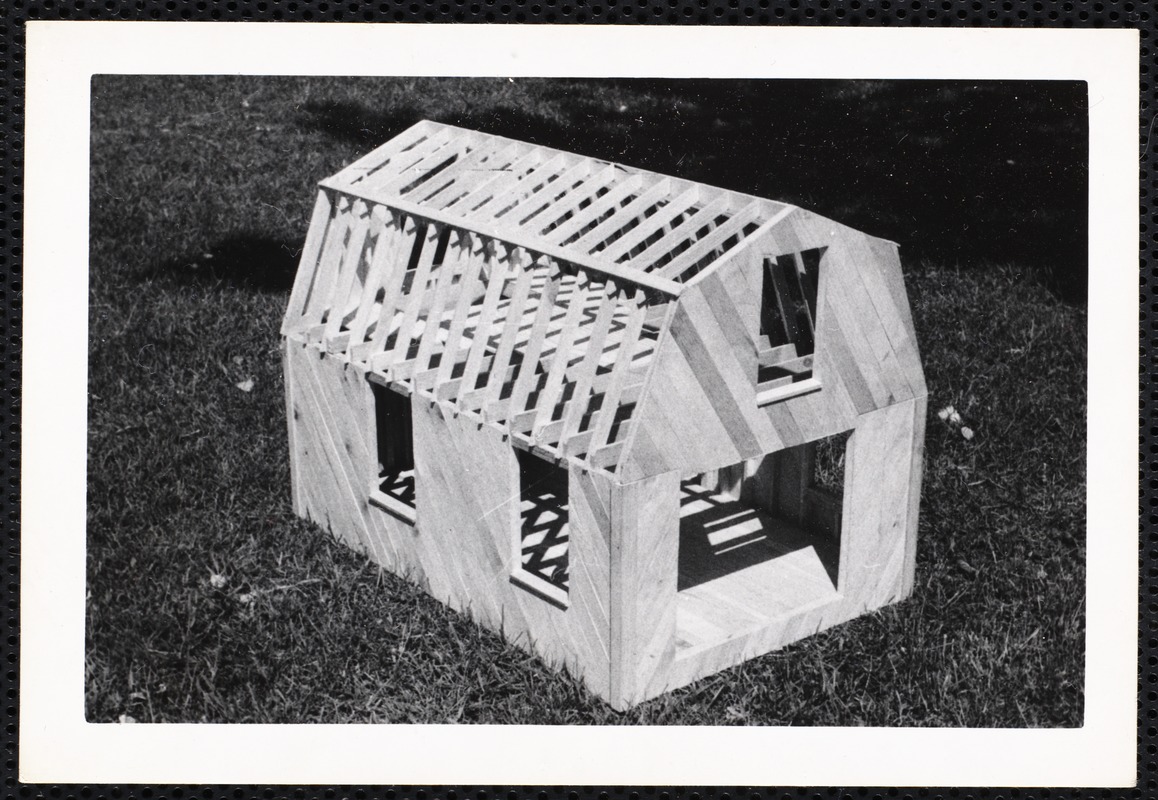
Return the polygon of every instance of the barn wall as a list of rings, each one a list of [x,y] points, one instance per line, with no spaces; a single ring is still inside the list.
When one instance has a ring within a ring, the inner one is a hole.
[[[926,409],[925,397],[916,398],[864,415],[850,441],[845,467],[844,526],[842,530],[838,592],[834,600],[815,607],[803,607],[748,633],[697,652],[693,657],[667,659],[639,699],[652,697],[740,663],[907,597],[913,589]]]
[[[371,557],[375,562],[392,571],[420,581],[423,577],[412,527],[368,503],[369,491],[377,474],[373,397],[362,370],[321,355],[316,347],[303,345],[293,336],[282,343],[290,434],[290,452],[295,508],[298,514],[317,523],[350,547]]]
[[[608,692],[609,650],[609,581],[610,483],[600,476],[572,468],[569,477],[569,551],[570,573],[569,608],[562,610],[508,581],[517,564],[515,543],[519,534],[519,474],[514,451],[501,432],[464,415],[456,415],[442,405],[415,396],[413,402],[419,552],[431,595],[497,631],[501,629],[506,639],[543,657],[549,664],[568,667],[600,695]]]
[[[859,415],[926,394],[925,386],[895,245],[869,237],[799,209],[748,247],[682,293],[669,328],[660,345],[645,394],[636,411],[637,424],[625,448],[619,474],[626,483],[672,470],[687,476],[853,429]],[[821,262],[814,375],[823,386],[819,391],[759,408],[755,401],[756,346],[755,335],[764,258],[821,246],[828,247]]]
[[[389,570],[413,580],[438,599],[555,666],[564,666],[602,697],[609,693],[611,483],[607,476],[569,468],[569,607],[560,609],[508,581],[516,565],[519,530],[519,476],[514,452],[502,433],[419,396],[411,397],[414,431],[416,526],[412,526],[367,502],[377,469],[373,396],[362,370],[303,346],[291,336],[284,349],[295,511],[330,531],[339,540]]]

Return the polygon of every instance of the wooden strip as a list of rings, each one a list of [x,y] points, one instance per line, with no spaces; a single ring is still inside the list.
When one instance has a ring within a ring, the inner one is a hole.
[[[565,167],[556,176],[545,174],[538,183],[495,214],[495,219],[502,219],[505,223],[523,225],[535,216],[559,201],[578,184],[580,186],[591,177],[592,162],[585,158]]]
[[[771,290],[777,306],[787,341],[791,343],[799,342],[801,333],[796,318],[795,309],[780,262],[776,259],[766,258],[764,262],[765,280],[771,280]]]
[[[573,434],[561,441],[560,448],[565,455],[572,456],[589,452],[594,430],[589,427],[585,431]],[[620,403],[625,405],[638,402],[645,384],[642,380],[624,388],[620,395]],[[599,386],[601,379],[607,379],[609,375],[603,375],[596,379],[595,385],[591,399],[603,393],[609,381],[603,380],[604,386]]]
[[[450,130],[445,128],[436,131],[410,149],[400,153],[391,161],[389,171],[383,169],[364,179],[361,188],[365,190],[397,192],[396,188],[387,190],[386,186],[405,185],[416,177],[412,171],[430,155],[446,149],[454,138]]]
[[[749,411],[746,406],[752,402],[753,392],[752,379],[739,364],[726,337],[719,327],[705,298],[699,292],[692,292],[687,299],[691,302],[677,304],[670,329],[673,340],[689,365],[695,380],[710,399],[711,405],[728,432],[728,437],[741,454],[755,454],[760,452],[760,439],[756,427],[754,408]]]
[[[496,311],[501,298],[501,293],[508,269],[509,260],[500,260],[496,250],[497,244],[491,240],[486,247],[486,263],[491,265],[491,272],[484,300],[473,335],[462,384],[464,391],[469,392],[475,389],[483,357],[486,353]]]
[[[331,215],[334,206],[330,191],[319,189],[317,195],[287,309],[283,318],[281,332],[284,336],[295,329],[304,311],[307,299],[316,275],[319,259],[330,223]]]
[[[463,170],[463,175],[456,180],[452,192],[440,202],[434,204],[437,208],[445,210],[452,207],[467,208],[471,195],[482,190],[513,171],[522,168],[519,164],[530,163],[526,161],[527,156],[534,154],[538,148],[520,143],[512,142],[485,159],[486,166],[472,167]]]
[[[667,234],[625,261],[620,259],[622,266],[639,269],[649,269],[651,265],[668,253],[677,245],[695,235],[700,228],[714,224],[715,217],[728,211],[729,202],[727,197],[720,197],[703,206],[680,223]]]
[[[487,250],[486,244],[473,233],[466,231],[460,231],[458,253],[463,262],[464,276],[461,289],[448,335],[446,347],[439,365],[437,382],[441,384],[450,380],[461,351],[464,347],[463,334],[468,318],[482,280],[482,274]],[[465,344],[468,351],[471,345]]]
[[[357,183],[386,166],[394,157],[408,148],[412,148],[424,138],[434,134],[441,128],[438,124],[425,120],[421,120],[387,142],[347,166],[334,176],[352,184]]]
[[[509,269],[516,273],[515,284],[511,297],[508,302],[505,322],[496,350],[496,354],[492,361],[488,372],[483,401],[484,405],[499,399],[506,378],[511,356],[515,348],[519,330],[538,264],[527,264],[531,260],[525,250],[516,247],[509,250],[508,255]]]
[[[378,232],[367,271],[357,312],[349,327],[351,344],[358,344],[364,341],[367,327],[375,305],[375,298],[379,290],[384,290],[387,281],[392,252],[398,243],[401,233],[397,226],[395,217],[385,206],[374,205],[369,230]]]
[[[536,378],[543,347],[557,299],[562,289],[563,276],[558,262],[552,261],[549,277],[541,291],[530,337],[524,349],[518,377],[510,395],[508,406],[514,414],[524,410],[531,387]],[[577,275],[574,280],[579,280]]]
[[[633,174],[615,183],[613,187],[601,197],[593,193],[591,203],[584,209],[567,209],[574,213],[570,218],[549,230],[543,228],[540,232],[549,242],[558,245],[580,232],[608,212],[612,212],[607,221],[618,217],[623,224],[630,219],[617,207],[623,199],[640,188],[643,180],[641,175]],[[609,168],[613,177],[617,171],[613,168]]]
[[[797,358],[797,349],[794,343],[772,347],[762,343],[768,340],[766,336],[761,336],[762,341],[757,353],[759,366],[764,367],[778,366],[780,364]]]
[[[623,450],[624,442],[621,440],[612,444],[599,448],[588,454],[585,460],[596,469],[610,469],[616,464]]]
[[[568,243],[568,246],[588,254],[594,251],[595,247],[607,239],[613,233],[623,228],[631,221],[637,218],[671,192],[672,179],[664,178],[626,205],[615,211],[615,213],[573,242]]]
[[[452,292],[452,288],[460,266],[460,260],[457,256],[458,248],[452,248],[449,243],[441,265],[436,265],[438,275],[433,299],[425,321],[418,350],[416,354],[417,370],[425,370],[438,345],[439,333],[446,304]]]
[[[812,306],[809,305],[809,294],[806,290],[804,281],[802,279],[803,266],[801,254],[797,253],[787,256],[791,262],[791,266],[787,271],[789,280],[796,289],[797,295],[801,298],[805,324],[808,329],[808,337],[810,341],[815,342],[815,322],[814,317],[815,295],[812,299]]]
[[[644,292],[637,290],[628,302],[634,306],[630,308],[627,324],[621,339],[615,363],[612,369],[611,382],[606,391],[601,406],[591,424],[592,431],[591,448],[597,450],[606,444],[618,409],[635,349],[639,342],[643,323],[647,310]]]
[[[797,269],[796,277],[808,314],[808,321],[813,338],[815,338],[817,307],[818,298],[819,256],[815,271],[809,272],[803,252],[796,254]]]
[[[513,175],[507,184],[493,190],[488,200],[465,214],[469,218],[473,218],[503,227],[507,226],[508,220],[504,218],[528,198],[543,190],[568,171],[585,166],[581,161],[577,164],[569,164],[570,159],[564,154],[559,153],[523,175]]]
[[[321,322],[324,314],[329,308],[330,299],[333,295],[347,235],[354,221],[353,207],[355,202],[352,198],[339,198],[337,215],[331,222],[318,266],[318,273],[306,307],[306,322],[314,324]]]
[[[563,177],[552,185],[564,184],[559,192],[543,208],[520,220],[520,225],[526,225],[533,218],[537,216],[539,220],[533,224],[537,227],[545,222],[549,224],[560,219],[567,213],[579,213],[583,202],[589,200],[589,205],[598,199],[598,192],[614,182],[617,171],[613,165],[607,165],[595,172],[590,171],[594,164],[587,164],[588,174],[575,185],[565,185],[575,183]]]
[[[690,287],[724,269],[735,258],[742,257],[751,258],[755,255],[749,247],[749,243],[763,244],[769,241],[769,232],[781,224],[786,217],[799,210],[796,206],[784,205],[753,199],[760,206],[761,216],[766,216],[773,211],[772,216],[738,245],[694,275],[682,282],[685,287]]]
[[[476,218],[491,217],[493,213],[480,215],[476,213],[496,197],[506,197],[523,180],[537,174],[550,164],[550,160],[544,163],[548,153],[544,148],[536,148],[521,157],[507,170],[493,179],[484,183],[472,192],[454,204],[454,209],[464,221]]]
[[[601,256],[613,262],[618,261],[638,245],[658,231],[677,216],[688,211],[700,197],[700,186],[694,186],[681,194],[651,216],[643,220],[634,228],[599,252]]]
[[[489,238],[497,238],[526,249],[584,269],[601,273],[621,281],[626,281],[672,297],[677,296],[682,289],[680,284],[637,270],[624,268],[605,259],[601,253],[594,258],[564,247],[556,247],[525,231],[517,229],[505,229],[478,221],[473,217],[458,214],[455,209],[441,210],[425,206],[397,197],[386,198],[368,192],[365,199],[371,202],[379,202],[410,215],[434,222],[438,222],[454,227],[462,227]],[[323,186],[341,191],[353,191],[324,181]]]
[[[355,203],[355,213],[356,217],[348,242],[342,254],[339,271],[334,283],[333,295],[329,302],[330,310],[324,334],[327,339],[336,335],[339,331],[346,313],[346,306],[354,284],[357,279],[358,267],[361,261],[369,227],[371,215],[365,203]]]
[[[393,252],[389,254],[392,258],[389,270],[388,282],[385,286],[384,297],[379,316],[371,341],[371,349],[374,350],[386,344],[395,313],[402,299],[402,288],[412,252],[418,241],[419,223],[415,217],[407,215],[403,221],[399,212],[394,212],[395,225],[401,228],[401,233],[395,242]]]
[[[416,196],[422,198],[418,201],[424,204],[433,202],[437,206],[447,206],[478,186],[485,180],[496,177],[496,170],[510,164],[512,154],[517,154],[521,150],[513,143],[503,146],[498,145],[480,136],[473,149],[449,166],[427,185],[418,189]],[[433,199],[443,194],[440,200]]]
[[[734,235],[742,236],[744,227],[757,220],[760,210],[756,203],[751,203],[738,211],[729,219],[660,269],[659,275],[669,279],[678,280],[701,259],[716,249]]]
[[[591,390],[617,304],[618,288],[613,282],[609,281],[605,283],[600,304],[587,345],[586,353],[575,380],[575,387],[563,417],[564,426],[560,437],[567,439],[576,433],[591,399]]]
[[[552,419],[555,408],[562,393],[564,381],[573,346],[580,327],[580,319],[591,295],[602,292],[604,287],[591,285],[588,274],[581,272],[575,295],[572,299],[559,336],[545,386],[537,401],[539,411],[532,430],[534,438],[538,439],[540,432]]]
[[[391,193],[406,194],[410,191],[407,187],[422,178],[424,174],[437,168],[451,158],[461,159],[465,153],[467,148],[474,144],[479,136],[465,133],[454,136],[442,144],[424,149],[416,148],[414,154],[416,158],[403,167],[397,175],[382,183],[372,182],[377,190]]]
[[[414,337],[417,320],[426,290],[426,284],[432,268],[441,235],[446,229],[441,225],[429,224],[426,229],[421,252],[414,270],[409,292],[406,296],[406,304],[395,341],[392,347],[374,355],[372,359],[373,369],[380,369],[396,360],[403,360],[407,358],[409,348]]]

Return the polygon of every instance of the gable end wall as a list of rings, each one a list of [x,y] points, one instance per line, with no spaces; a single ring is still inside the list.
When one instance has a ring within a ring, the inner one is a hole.
[[[636,423],[620,464],[618,478],[627,483],[673,470],[685,477],[856,428],[859,416],[927,394],[896,245],[799,209],[681,293],[668,328],[663,332],[649,382],[636,410]],[[820,267],[814,373],[822,389],[760,408],[755,401],[756,343],[764,258],[820,247],[826,248]]]

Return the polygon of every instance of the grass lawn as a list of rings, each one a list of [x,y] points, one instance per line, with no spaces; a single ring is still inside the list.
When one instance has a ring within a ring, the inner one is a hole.
[[[1078,84],[820,83],[201,78],[109,76],[93,80],[90,296],[86,710],[90,721],[335,722],[1075,726],[1083,719],[1086,380],[1084,88]],[[618,714],[577,685],[356,555],[291,513],[278,331],[318,180],[424,116],[800,204],[900,244],[929,388],[929,418],[915,593],[909,600]],[[951,404],[974,437],[936,413]]]

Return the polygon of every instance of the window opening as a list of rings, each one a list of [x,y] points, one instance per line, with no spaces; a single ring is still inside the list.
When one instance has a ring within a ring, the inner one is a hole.
[[[566,608],[569,587],[568,470],[522,449],[515,451],[519,470],[520,492],[520,521],[517,544],[518,564],[511,578],[514,583],[559,607]]]
[[[371,488],[370,503],[411,524],[416,522],[414,459],[413,457],[413,426],[410,399],[378,383],[371,382],[375,412],[378,473]]]
[[[725,640],[784,615],[837,598],[838,575],[843,485],[831,486],[839,462],[842,471],[847,434],[817,443],[808,443],[692,477],[681,482],[677,622],[678,644],[682,652],[690,652]],[[823,474],[824,486],[818,483],[817,474]]]
[[[764,259],[758,350],[757,396],[761,405],[796,395],[807,389],[819,388],[813,377],[820,261],[825,247]]]

